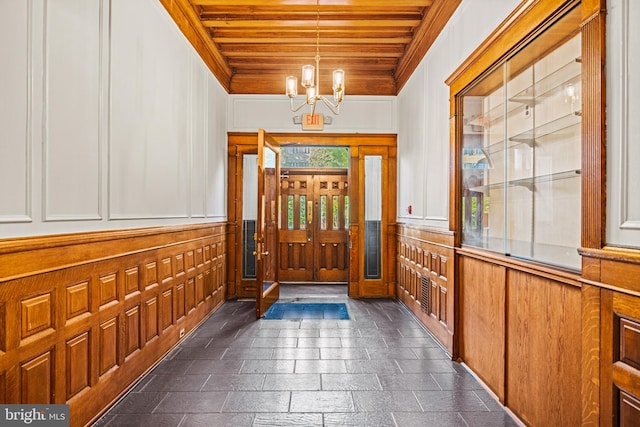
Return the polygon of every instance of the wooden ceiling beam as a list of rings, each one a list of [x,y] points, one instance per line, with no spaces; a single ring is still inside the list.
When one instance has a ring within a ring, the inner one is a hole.
[[[288,99],[285,95],[285,76],[288,74],[267,74],[263,73],[251,74],[243,74],[234,74],[231,80],[231,93],[238,94],[277,94],[282,93],[283,102],[287,103]],[[365,75],[347,75],[346,88],[346,100],[351,95],[369,95],[373,94],[381,96],[390,96],[395,95],[396,91],[395,81],[392,75],[382,73],[378,74],[372,74],[368,73]],[[324,79],[321,75],[320,87],[323,95],[330,95],[323,89],[331,90],[331,79],[328,74]],[[301,94],[298,98],[302,99]]]
[[[205,6],[217,6],[232,7],[237,6],[256,7],[268,5],[274,7],[290,7],[303,6],[307,7],[311,6],[315,7],[317,3],[312,0],[189,0],[192,5]],[[320,7],[337,6],[346,6],[356,8],[389,6],[390,0],[320,0]],[[393,0],[393,5],[400,7],[430,7],[434,0]]]
[[[243,44],[247,43],[264,44],[277,44],[283,46],[290,44],[294,44],[299,45],[303,44],[316,46],[316,37],[302,38],[252,38],[245,37],[231,38],[219,38],[215,37],[213,41],[221,45],[226,44]],[[367,38],[363,37],[350,39],[346,38],[328,38],[320,37],[320,46],[345,44],[354,45],[383,45],[387,44],[398,45],[403,45],[409,43],[412,39],[403,37],[395,38]]]
[[[296,28],[302,27],[307,28],[316,28],[316,20],[230,20],[229,19],[217,19],[201,20],[203,26],[210,28],[226,27],[231,28],[279,28],[283,27]],[[345,19],[321,20],[319,24],[321,31],[327,29],[334,28],[338,29],[342,28],[361,27],[375,28],[380,27],[393,27],[412,28],[420,24],[420,20],[401,19],[393,20],[384,19],[384,16],[379,19],[355,20]]]

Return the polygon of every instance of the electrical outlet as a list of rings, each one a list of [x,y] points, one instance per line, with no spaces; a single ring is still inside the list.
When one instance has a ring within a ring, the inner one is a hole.
[[[185,329],[183,328],[182,329],[181,328],[179,332],[179,336],[180,338],[184,337],[185,333]]]
[[[525,118],[529,118],[531,115],[531,109],[529,105],[525,105],[524,112],[524,114]]]

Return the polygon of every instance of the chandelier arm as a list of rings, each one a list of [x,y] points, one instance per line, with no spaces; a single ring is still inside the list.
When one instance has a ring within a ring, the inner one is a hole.
[[[334,104],[330,101],[324,96],[319,96],[318,98],[331,110],[333,114],[338,115],[339,113],[340,107],[340,103]]]
[[[304,102],[296,108],[294,108],[293,99],[294,98],[290,98],[290,111],[293,112],[298,112],[308,103]]]

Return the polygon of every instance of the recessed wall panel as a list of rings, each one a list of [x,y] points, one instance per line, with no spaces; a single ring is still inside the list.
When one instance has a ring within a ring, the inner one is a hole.
[[[640,59],[637,53],[637,41],[640,36],[640,28],[634,24],[640,17],[640,4],[633,0],[612,0],[607,2],[607,67],[606,74],[614,78],[607,78],[607,151],[607,244],[640,248],[640,195],[635,185],[640,179],[640,170],[637,166],[640,162],[640,122],[634,118],[640,114],[640,84],[635,77],[640,71]]]
[[[2,131],[2,143],[0,143],[0,212],[0,222],[20,222],[30,220],[30,168],[29,163],[32,145],[29,130],[29,122],[32,105],[30,80],[33,76],[30,59],[32,46],[30,40],[33,22],[29,13],[31,1],[0,1],[0,52],[2,52],[2,77],[0,84],[0,127]]]
[[[138,1],[115,1],[111,3],[111,54],[110,83],[109,206],[111,219],[182,218],[189,216],[190,147],[189,142],[190,103],[189,85],[191,69],[190,63],[192,49],[168,17],[160,2]]]
[[[45,62],[46,66],[44,155],[45,195],[45,220],[71,220],[100,219],[100,138],[101,84],[100,14],[101,0],[48,0],[46,6]]]

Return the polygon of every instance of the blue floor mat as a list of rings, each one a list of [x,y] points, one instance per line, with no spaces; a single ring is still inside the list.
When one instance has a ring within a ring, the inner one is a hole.
[[[345,303],[303,303],[297,302],[295,303],[276,303],[271,306],[265,314],[265,319],[270,320],[293,319],[326,319],[349,320],[348,310]]]

